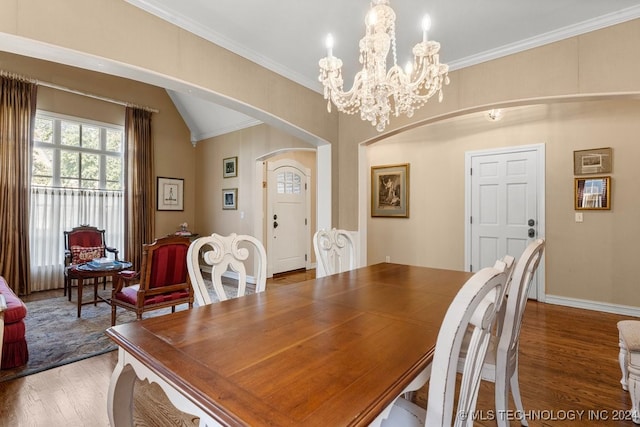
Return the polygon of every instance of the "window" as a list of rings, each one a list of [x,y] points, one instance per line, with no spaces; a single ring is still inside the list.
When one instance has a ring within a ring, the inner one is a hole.
[[[122,127],[85,122],[81,122],[76,119],[39,113],[36,117],[32,169],[32,185],[36,186],[109,190],[122,190],[123,176],[123,150],[124,136]]]
[[[119,249],[122,255],[124,243],[123,155],[124,147],[124,131],[122,126],[94,122],[77,118],[39,111],[36,115],[32,156],[31,202],[30,213],[30,238],[32,290],[40,290],[62,288],[64,267],[64,241],[63,232],[83,224],[92,225],[105,230],[105,244]]]

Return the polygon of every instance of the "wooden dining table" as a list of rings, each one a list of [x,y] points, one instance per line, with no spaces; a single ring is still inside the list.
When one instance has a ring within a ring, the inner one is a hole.
[[[110,327],[106,334],[119,345],[119,359],[112,375],[108,397],[109,418],[112,426],[132,426],[133,389],[136,378],[158,383],[176,408],[201,418],[201,426],[365,426],[378,419],[381,413],[422,374],[431,363],[439,329],[447,309],[458,291],[473,273],[387,263],[382,263],[179,312]]]

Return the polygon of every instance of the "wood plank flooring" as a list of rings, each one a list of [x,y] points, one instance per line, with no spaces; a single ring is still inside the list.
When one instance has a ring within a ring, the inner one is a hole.
[[[520,382],[525,411],[530,426],[633,426],[627,412],[631,403],[627,392],[623,391],[620,384],[616,322],[629,317],[539,303],[530,300],[525,312],[520,349]],[[0,426],[108,426],[106,398],[110,376],[117,359],[117,351],[7,382],[0,383]],[[159,387],[138,382],[134,410],[136,425],[157,426],[178,426],[197,425],[197,419],[177,411],[168,402]],[[477,426],[496,426],[493,404],[493,384],[482,382],[475,417]],[[268,281],[267,287],[284,286],[314,277],[314,270],[276,277]],[[416,401],[424,405],[427,398],[427,386],[416,394]],[[512,420],[519,417],[511,400],[510,407]],[[515,420],[512,425],[520,425]]]

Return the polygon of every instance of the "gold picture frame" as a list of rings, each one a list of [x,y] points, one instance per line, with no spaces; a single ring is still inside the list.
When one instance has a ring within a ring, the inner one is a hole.
[[[574,178],[575,195],[574,200],[576,210],[611,210],[611,176],[595,176],[597,177]]]
[[[371,167],[371,217],[390,217],[409,218],[409,204],[410,164],[403,164],[376,166]]]
[[[574,151],[574,175],[582,175],[607,174],[612,172],[612,149],[608,146],[607,148],[603,148],[583,150]]]

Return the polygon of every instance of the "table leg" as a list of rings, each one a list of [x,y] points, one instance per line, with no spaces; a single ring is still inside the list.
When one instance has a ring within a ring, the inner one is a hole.
[[[111,377],[108,393],[107,409],[111,427],[126,426],[133,426],[133,391],[136,378],[136,374],[131,365],[125,364],[123,351],[119,348],[119,359]]]
[[[77,317],[80,318],[81,316],[82,299],[83,289],[83,279],[82,277],[78,277],[77,282],[78,295],[77,308]]]

